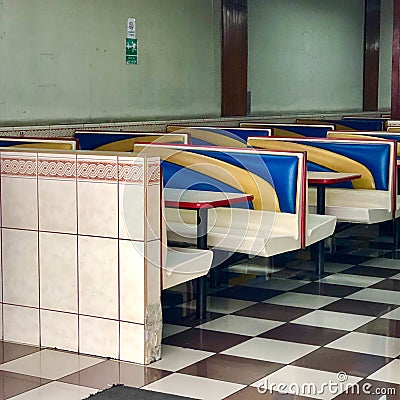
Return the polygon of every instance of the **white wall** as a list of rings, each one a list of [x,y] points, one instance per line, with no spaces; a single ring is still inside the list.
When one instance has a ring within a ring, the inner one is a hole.
[[[346,110],[362,110],[363,65],[364,0],[249,0],[249,89],[252,93],[252,114],[295,112]]]
[[[201,116],[218,116],[220,112],[220,0],[2,0],[0,1],[0,124],[16,122],[58,122],[67,121],[159,119],[163,117]],[[126,22],[129,17],[137,18],[137,35],[139,43],[139,64],[135,66],[125,64],[125,48]]]

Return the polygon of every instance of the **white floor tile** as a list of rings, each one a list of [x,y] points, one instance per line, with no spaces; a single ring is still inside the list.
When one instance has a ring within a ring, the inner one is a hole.
[[[269,266],[266,258],[262,257],[255,257],[244,262],[237,264],[233,265],[228,268],[230,272],[244,273],[247,274],[267,275],[276,272],[280,271],[282,268],[279,267]]]
[[[244,317],[232,315],[227,315],[208,322],[198,326],[200,328],[224,332],[244,335],[249,336],[256,336],[260,334],[284,324],[283,322]]]
[[[396,275],[390,278],[393,279],[400,280],[400,273]]]
[[[281,385],[282,393],[289,393],[317,399],[329,400],[335,397],[339,394],[345,391],[348,386],[353,385],[360,381],[363,378],[352,376],[348,376],[345,382],[340,382],[336,373],[321,371],[293,366],[286,366],[281,369],[250,385],[261,389],[258,390],[274,389],[278,392],[278,386]],[[335,385],[328,386],[329,381]]]
[[[332,273],[338,273],[354,266],[353,264],[344,264],[329,262],[325,262],[324,266],[324,270],[327,272]],[[295,266],[293,266],[293,268],[298,269],[309,270],[313,271],[315,268],[315,263],[313,260],[309,260],[300,263]]]
[[[374,258],[382,257],[386,254],[390,252],[390,250],[375,249],[369,248],[361,248],[363,249],[359,249],[352,251],[350,251],[349,254],[354,255],[372,257],[376,257]]]
[[[301,281],[286,279],[268,279],[268,276],[263,279],[259,278],[248,282],[242,285],[244,286],[257,288],[270,289],[286,291],[295,289],[308,283],[308,280]]]
[[[190,329],[189,327],[182,326],[164,323],[163,325],[162,332],[162,337],[165,338],[184,331]]]
[[[209,352],[166,345],[162,345],[162,359],[150,365],[153,368],[161,369],[169,371],[176,371],[186,367],[192,364],[200,361],[214,354],[214,353]]]
[[[317,309],[323,307],[336,301],[341,299],[336,297],[324,296],[308,294],[289,292],[274,297],[265,301],[265,303],[277,304],[281,305],[299,307],[304,308]]]
[[[379,258],[376,258],[369,260],[359,265],[364,266],[375,267],[379,268],[396,269],[396,270],[400,269],[400,260],[393,259]]]
[[[385,290],[366,288],[346,297],[346,298],[351,299],[382,303],[389,304],[393,304],[400,305],[400,292],[395,291]]]
[[[363,316],[359,315],[335,312],[330,311],[316,310],[306,315],[292,321],[292,323],[328,328],[346,330],[351,331],[358,328],[363,325],[373,320],[374,317]]]
[[[396,359],[391,362],[380,369],[368,377],[368,379],[372,379],[380,381],[388,382],[398,384],[400,384],[400,360]]]
[[[330,284],[345,285],[359,287],[366,287],[371,286],[384,280],[384,278],[371,277],[367,276],[356,275],[346,274],[342,274],[334,274],[320,280],[320,282]]]
[[[383,318],[392,319],[396,320],[400,320],[400,307],[380,317]]]
[[[400,355],[400,339],[396,338],[355,332],[352,332],[326,345],[325,347],[343,350],[376,355],[394,358]]]
[[[237,384],[200,377],[180,374],[173,374],[168,376],[143,387],[143,389],[189,397],[194,399],[215,400],[220,400],[240,390],[246,386]]]
[[[220,313],[227,314],[233,313],[240,310],[256,304],[255,302],[240,300],[218,297],[212,296],[208,296],[207,301],[207,310],[210,312]],[[180,306],[192,309],[196,309],[196,301],[195,300],[182,304]]]
[[[49,399],[66,400],[79,400],[84,399],[88,397],[92,394],[96,393],[100,390],[91,388],[58,382],[51,382],[51,383],[41,386],[37,388],[21,394],[11,398],[14,400],[45,400]]]
[[[51,350],[42,350],[42,351],[34,353],[18,359],[0,365],[0,370],[50,379],[55,380],[83,369],[105,361],[104,359],[86,356]]]
[[[330,262],[326,262],[324,268],[326,272],[333,273],[339,273],[349,268],[353,267],[353,264],[343,264]]]
[[[224,354],[247,358],[282,363],[288,364],[310,353],[318,348],[318,346],[307,345],[270,339],[258,338],[254,338],[247,341],[222,352]]]

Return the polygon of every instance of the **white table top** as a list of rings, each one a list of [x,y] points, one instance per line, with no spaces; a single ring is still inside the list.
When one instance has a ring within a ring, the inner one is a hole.
[[[342,182],[349,181],[360,178],[362,176],[358,173],[353,173],[327,172],[307,171],[307,179],[309,183],[322,184],[330,184]]]
[[[251,195],[240,193],[218,192],[208,191],[165,188],[164,191],[164,199],[167,207],[188,208],[198,209],[204,207],[220,207],[250,201],[253,199],[253,195]]]

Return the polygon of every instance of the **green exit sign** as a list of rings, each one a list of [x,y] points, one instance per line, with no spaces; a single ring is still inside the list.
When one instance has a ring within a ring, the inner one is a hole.
[[[138,63],[137,56],[137,39],[135,38],[126,38],[126,64],[136,64]]]

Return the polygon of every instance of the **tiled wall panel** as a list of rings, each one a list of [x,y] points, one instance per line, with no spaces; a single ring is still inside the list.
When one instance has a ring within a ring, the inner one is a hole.
[[[161,318],[160,291],[160,181],[158,160],[125,156],[106,156],[102,154],[86,154],[72,151],[68,152],[24,151],[1,153],[1,242],[3,279],[0,318],[4,321],[3,332],[5,340],[51,347],[143,363],[148,363],[160,357]]]

